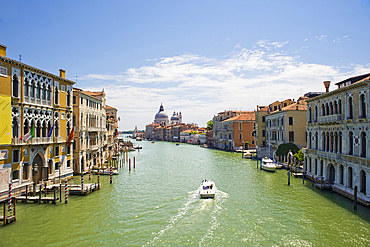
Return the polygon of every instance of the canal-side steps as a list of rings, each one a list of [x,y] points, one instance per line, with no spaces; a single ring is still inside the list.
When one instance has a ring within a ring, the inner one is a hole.
[[[69,185],[69,194],[72,195],[80,195],[85,196],[95,191],[100,189],[100,183],[97,184],[93,183],[86,183],[88,184],[78,185]]]

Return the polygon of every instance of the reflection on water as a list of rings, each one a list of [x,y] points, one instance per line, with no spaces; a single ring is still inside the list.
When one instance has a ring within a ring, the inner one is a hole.
[[[216,246],[370,246],[370,209],[359,206],[357,211],[353,209],[353,202],[331,192],[323,192],[311,187],[310,181],[302,185],[302,180],[292,178],[291,186],[287,186],[286,170],[277,170],[274,174],[257,169],[254,161],[242,159],[240,154],[217,151],[184,144],[177,146],[173,143],[158,142],[154,143],[143,141],[139,144],[144,149],[130,153],[130,157],[136,156],[136,168],[129,172],[127,165],[123,166],[119,175],[114,176],[113,184],[109,184],[109,176],[101,176],[102,189],[85,197],[70,196],[68,204],[61,203],[57,205],[45,204],[17,204],[17,222],[0,229],[0,246],[37,246],[41,245],[64,246],[114,246],[118,245],[149,246],[181,246],[185,245]],[[215,199],[199,199],[199,185],[203,179],[213,179],[217,187]],[[72,182],[77,184],[81,181],[77,176]],[[93,175],[92,182],[96,181],[97,177]]]

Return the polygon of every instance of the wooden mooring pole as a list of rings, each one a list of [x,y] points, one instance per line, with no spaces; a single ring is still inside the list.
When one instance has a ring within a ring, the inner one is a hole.
[[[131,171],[131,159],[129,157],[129,171]]]
[[[355,186],[354,189],[354,209],[357,209],[357,186]]]
[[[290,173],[289,169],[287,173],[288,179],[288,185],[290,185]]]
[[[133,163],[134,169],[136,168],[136,164],[134,163],[136,163],[135,159],[136,160],[134,155],[133,159]]]

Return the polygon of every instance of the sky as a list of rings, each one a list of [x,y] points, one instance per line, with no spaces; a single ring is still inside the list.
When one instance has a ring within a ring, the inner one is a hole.
[[[74,1],[0,0],[0,44],[7,45],[7,57],[22,62],[47,72],[59,75],[59,69],[66,69],[66,78],[76,82],[75,87],[85,90],[106,92],[107,104],[118,109],[120,130],[145,129],[145,125],[152,123],[161,103],[170,118],[174,111],[182,113],[184,123],[197,123],[201,128],[216,114],[225,110],[255,110],[257,105],[266,105],[277,100],[296,99],[306,93],[324,91],[323,81],[332,81],[330,90],[336,90],[335,83],[350,77],[370,72],[370,0],[358,0],[262,1],[209,0],[197,1],[169,1],[158,0],[106,1],[82,0]]]

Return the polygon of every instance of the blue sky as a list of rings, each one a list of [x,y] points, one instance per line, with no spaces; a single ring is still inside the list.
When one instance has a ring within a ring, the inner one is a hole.
[[[75,81],[77,75],[77,87],[87,90],[106,91],[108,105],[118,108],[121,119],[120,129],[132,129],[137,125],[139,129],[144,129],[146,124],[151,123],[162,102],[167,113],[171,116],[173,111],[182,111],[185,123],[195,122],[202,126],[218,112],[225,110],[253,110],[258,105],[266,105],[276,100],[295,99],[307,92],[324,90],[322,81],[332,80],[331,90],[335,89],[334,83],[352,76],[370,72],[370,0],[336,1],[165,1],[18,1],[0,0],[1,11],[0,16],[0,43],[7,46],[7,57],[18,60],[22,54],[22,62],[57,75],[60,68],[65,69],[67,78]]]

